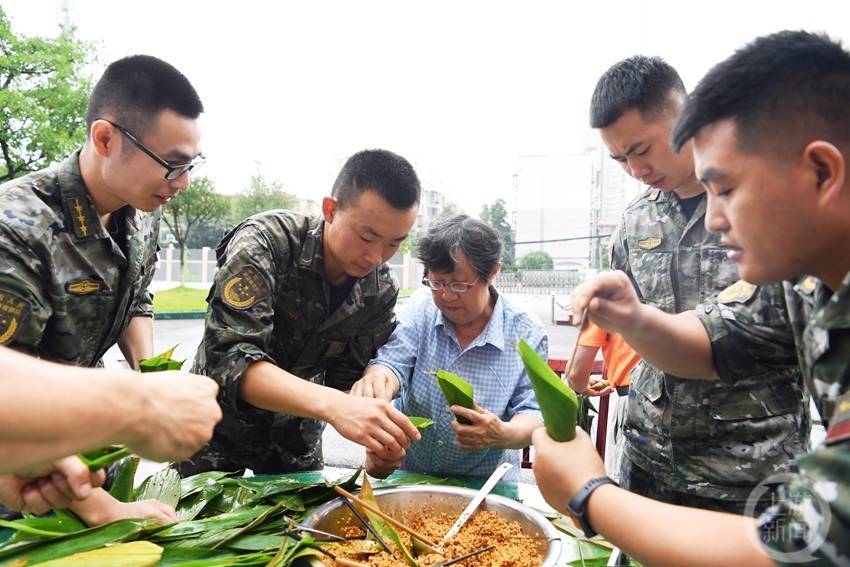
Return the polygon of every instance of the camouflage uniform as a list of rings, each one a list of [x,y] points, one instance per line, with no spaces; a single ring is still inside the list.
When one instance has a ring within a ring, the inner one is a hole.
[[[741,513],[752,487],[769,474],[785,469],[792,458],[808,448],[809,422],[799,371],[793,355],[777,365],[739,379],[733,386],[721,381],[682,379],[665,373],[641,360],[632,373],[625,429],[626,447],[622,472],[623,484],[633,491],[668,502]],[[721,247],[719,234],[707,232],[704,223],[706,200],[704,196],[688,220],[677,195],[649,189],[627,207],[612,248],[612,267],[628,274],[642,301],[669,313],[680,313],[710,299],[738,280],[737,269]],[[782,297],[781,286],[754,287],[741,281],[727,293],[732,301],[744,294]],[[788,330],[783,308],[778,308],[768,320],[755,319],[766,334],[775,326]]]
[[[153,316],[152,296],[147,290],[155,269],[160,213],[146,213],[127,207],[113,213],[114,219],[125,226],[113,235],[102,225],[81,176],[78,151],[61,164],[6,183],[0,190],[0,344],[50,360],[81,366],[99,366],[101,357],[121,336],[134,316]]]
[[[257,409],[239,398],[239,382],[250,364],[266,360],[303,379],[346,391],[357,381],[377,349],[389,336],[395,324],[394,310],[398,289],[386,264],[356,282],[341,307],[330,313],[328,284],[323,261],[323,221],[317,217],[307,217],[286,211],[269,211],[247,219],[224,237],[217,250],[219,268],[210,296],[204,336],[195,361],[195,370],[218,381],[224,417],[209,445],[178,469],[185,475],[212,469],[233,470],[248,467],[259,473],[278,473],[322,468],[321,437],[324,424],[320,421]]]
[[[776,507],[760,518],[760,535],[777,563],[790,565],[814,559],[821,563],[850,565],[850,272],[833,295],[818,279],[806,277],[784,282],[784,302],[793,332],[775,333],[768,342],[753,324],[753,313],[777,313],[778,306],[759,296],[737,304],[708,306],[699,310],[698,314],[712,341],[714,361],[723,379],[732,384],[752,373],[760,372],[768,361],[780,361],[796,351],[807,387],[812,394],[827,431],[825,443],[814,451],[796,459],[801,474],[794,475],[786,494]],[[815,544],[817,534],[827,537],[822,545]]]

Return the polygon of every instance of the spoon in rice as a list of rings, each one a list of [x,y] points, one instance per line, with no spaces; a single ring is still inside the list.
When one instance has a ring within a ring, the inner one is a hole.
[[[510,463],[503,463],[493,472],[478,492],[473,498],[453,525],[438,543],[437,547],[442,548],[445,543],[452,537],[458,533],[462,527],[475,511],[488,494],[492,491],[495,486],[502,477],[513,465]]]

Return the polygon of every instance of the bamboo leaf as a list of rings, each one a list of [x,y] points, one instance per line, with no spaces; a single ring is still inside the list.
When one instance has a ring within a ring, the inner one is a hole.
[[[133,501],[133,492],[134,480],[138,465],[140,460],[138,456],[130,456],[119,463],[116,468],[113,481],[109,491],[109,494],[121,502],[129,502]]]
[[[272,558],[272,553],[261,553],[241,554],[228,550],[221,550],[177,548],[166,548],[157,567],[233,567],[247,565],[264,565]]]
[[[176,361],[171,358],[177,346],[177,345],[151,358],[143,359],[139,361],[139,368],[141,373],[170,370],[179,370],[185,361]]]
[[[66,556],[85,551],[93,550],[108,544],[112,544],[134,539],[140,535],[148,528],[156,524],[148,520],[123,520],[69,534],[45,541],[33,542],[0,550],[0,560],[9,561],[15,559],[26,559],[30,564]]]
[[[92,472],[107,467],[113,463],[131,454],[129,449],[119,446],[108,446],[97,450],[83,453],[76,455]]]
[[[158,542],[173,539],[181,539],[191,536],[195,537],[206,532],[241,527],[247,524],[270,508],[264,504],[251,508],[245,509],[235,512],[222,514],[209,518],[178,523],[154,534],[151,539]]]
[[[177,515],[180,520],[193,520],[200,514],[210,501],[217,497],[223,491],[223,487],[218,484],[213,482],[202,487],[187,498],[182,498],[176,509]]]
[[[418,430],[422,430],[430,426],[434,423],[432,419],[425,417],[412,416],[408,416],[408,418],[411,422]]]
[[[161,470],[153,475],[144,480],[137,491],[135,500],[139,501],[147,499],[155,499],[172,507],[176,507],[179,502],[180,494],[180,477],[177,471],[169,467]]]
[[[217,471],[210,471],[195,475],[182,479],[180,484],[181,492],[181,499],[185,498],[200,491],[205,487],[215,483],[220,479],[227,476],[228,473]]]
[[[152,567],[158,563],[163,552],[162,548],[152,543],[144,541],[129,542],[85,552],[78,553],[70,556],[45,562],[38,564],[44,567]]]
[[[379,516],[362,507],[358,503],[353,503],[360,513],[365,515],[384,540],[388,540],[402,553],[405,560],[410,567],[418,567],[418,563],[404,544],[396,530]],[[380,508],[375,498],[370,484],[368,478],[364,475],[362,487],[360,493],[360,498],[366,501],[376,508]]]

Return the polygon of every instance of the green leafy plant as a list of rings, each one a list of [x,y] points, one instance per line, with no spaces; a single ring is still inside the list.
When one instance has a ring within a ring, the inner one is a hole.
[[[178,361],[171,358],[178,345],[175,346],[154,357],[143,359],[139,361],[139,368],[141,373],[174,370],[180,370],[185,361]]]

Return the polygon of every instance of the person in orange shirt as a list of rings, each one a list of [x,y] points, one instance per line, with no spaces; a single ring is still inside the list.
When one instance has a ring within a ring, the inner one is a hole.
[[[608,435],[606,439],[605,466],[608,475],[615,480],[619,480],[620,466],[624,449],[624,438],[622,429],[625,422],[630,372],[640,359],[639,355],[627,344],[619,334],[611,333],[589,322],[587,328],[578,336],[578,346],[574,358],[570,363],[568,378],[569,384],[577,393],[592,396],[609,396]],[[606,369],[606,380],[590,377],[597,354],[601,347]]]

